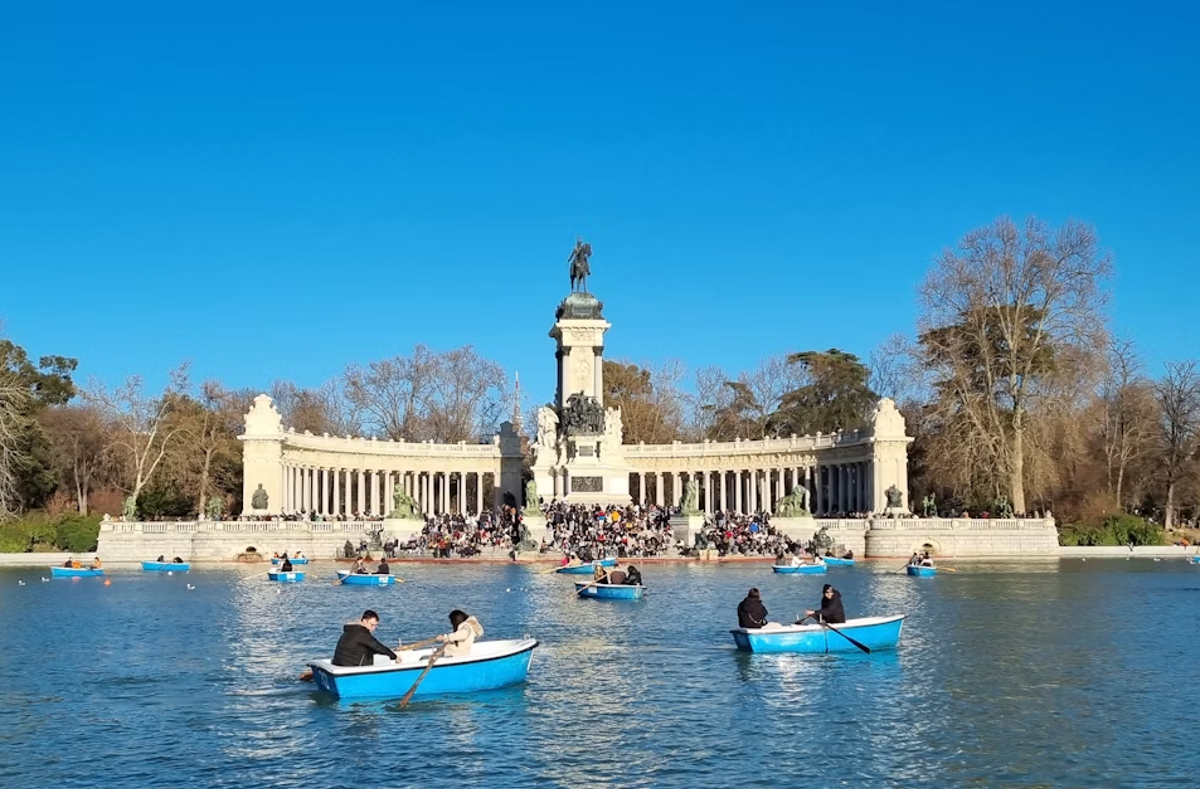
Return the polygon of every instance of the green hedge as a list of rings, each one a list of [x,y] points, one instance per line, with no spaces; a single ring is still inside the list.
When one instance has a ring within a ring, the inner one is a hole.
[[[85,516],[74,513],[68,513],[53,519],[37,514],[31,514],[22,519],[0,524],[0,553],[15,553],[53,551],[65,551],[73,553],[89,552],[96,548],[101,516]]]
[[[1159,526],[1151,523],[1140,517],[1129,515],[1115,515],[1107,517],[1100,525],[1074,524],[1064,526],[1059,535],[1060,544],[1066,546],[1126,546],[1161,545],[1166,543],[1164,530]]]

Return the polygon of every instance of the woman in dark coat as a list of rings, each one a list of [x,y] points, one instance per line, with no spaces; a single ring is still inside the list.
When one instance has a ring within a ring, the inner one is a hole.
[[[740,628],[755,629],[762,628],[766,623],[768,612],[761,600],[760,591],[756,588],[751,588],[746,597],[738,606],[738,620]]]
[[[824,584],[820,609],[806,611],[805,618],[812,617],[818,621],[833,624],[845,623],[846,619],[840,592],[830,585]]]

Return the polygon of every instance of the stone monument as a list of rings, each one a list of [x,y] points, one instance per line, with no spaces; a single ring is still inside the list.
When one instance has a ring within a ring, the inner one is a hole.
[[[679,512],[671,516],[670,522],[674,540],[685,548],[692,547],[696,542],[696,536],[702,532],[704,525],[704,517],[699,507],[699,486],[696,480],[692,479],[685,484],[683,493],[679,502]]]
[[[549,334],[556,341],[557,381],[554,401],[538,410],[538,434],[533,447],[535,454],[533,469],[537,495],[546,501],[592,504],[629,504],[629,468],[624,455],[620,409],[604,408],[603,357],[604,335],[611,325],[603,317],[603,304],[587,290],[587,278],[591,272],[589,260],[592,254],[591,245],[579,238],[569,258],[571,291],[556,310],[556,321]]]
[[[804,485],[796,485],[791,492],[777,501],[775,505],[774,514],[770,520],[771,525],[778,529],[793,540],[807,540],[813,537],[817,529],[815,521],[808,508],[809,491]]]
[[[420,534],[425,522],[418,504],[402,485],[398,485],[395,490],[393,497],[392,508],[382,523],[382,531],[389,539],[394,538],[403,543]]]

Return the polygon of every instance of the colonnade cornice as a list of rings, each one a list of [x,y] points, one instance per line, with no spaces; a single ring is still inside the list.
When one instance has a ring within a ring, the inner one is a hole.
[[[489,443],[469,443],[465,442],[449,443],[397,441],[372,438],[346,438],[293,433],[289,432],[272,439],[264,436],[240,437],[244,440],[281,440],[283,450],[326,453],[364,457],[397,457],[476,458],[499,459],[505,455],[498,439]]]
[[[704,457],[729,455],[748,456],[785,452],[790,453],[821,450],[828,451],[847,448],[869,449],[875,440],[873,435],[865,431],[854,431],[847,433],[823,434],[754,440],[710,441],[688,443],[674,442],[667,444],[624,444],[625,455],[630,458],[668,455],[673,456]]]
[[[724,470],[771,470],[784,468],[813,467],[846,463],[869,462],[873,457],[867,453],[847,453],[843,455],[831,456],[825,453],[818,455],[810,453],[775,453],[754,455],[686,455],[647,457],[626,457],[632,471],[661,471],[672,470],[687,471],[697,469]]]
[[[285,450],[281,459],[285,465],[303,468],[388,471],[397,472],[468,472],[491,473],[499,470],[501,461],[500,456],[489,458],[465,458],[425,456],[385,456],[361,454],[317,454],[309,451],[291,452]]]

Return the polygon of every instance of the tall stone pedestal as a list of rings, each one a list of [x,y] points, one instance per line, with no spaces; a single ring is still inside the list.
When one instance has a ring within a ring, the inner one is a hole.
[[[396,539],[403,543],[419,536],[424,526],[424,522],[418,519],[410,518],[389,518],[382,521],[384,540]]]
[[[793,517],[784,517],[772,516],[769,524],[794,541],[804,541],[811,540],[818,529],[816,522],[811,516]]]
[[[704,526],[704,515],[673,515],[669,522],[672,529],[673,537],[677,544],[682,543],[683,548],[692,548],[695,544],[696,535],[700,533]]]

